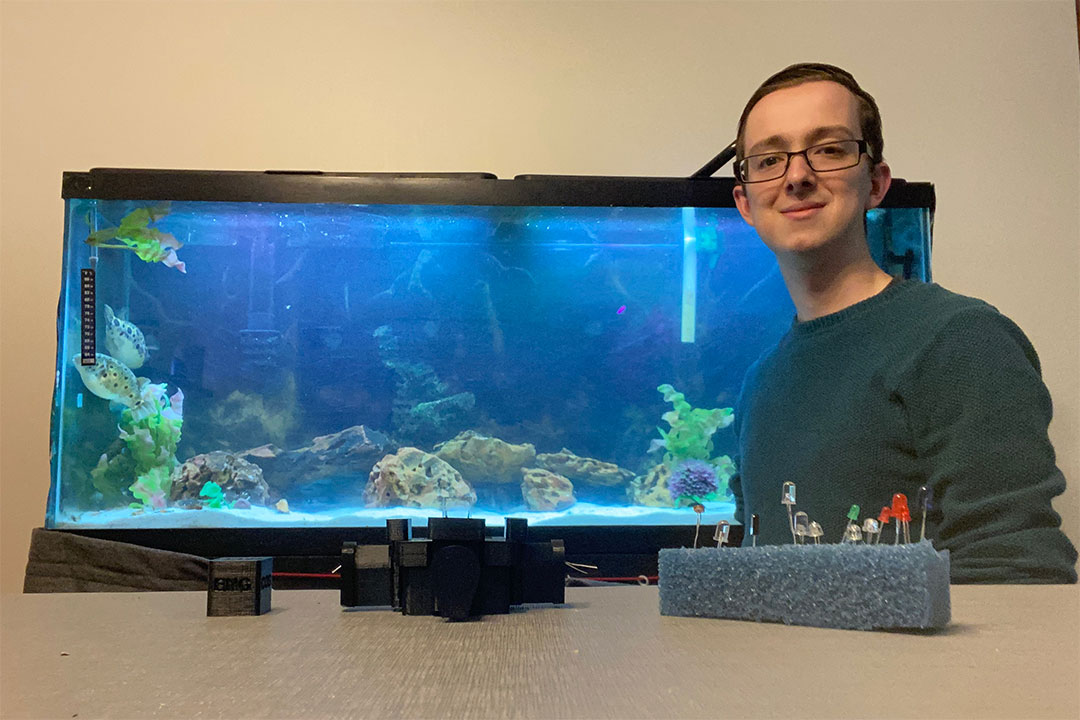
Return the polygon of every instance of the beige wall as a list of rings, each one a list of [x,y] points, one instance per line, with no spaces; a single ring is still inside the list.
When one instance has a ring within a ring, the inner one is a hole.
[[[1080,252],[1077,40],[1073,2],[812,2],[387,4],[292,2],[2,2],[2,377],[0,455],[2,511],[2,588],[19,589],[30,529],[42,523],[49,481],[48,438],[62,231],[61,172],[100,166],[181,168],[454,171],[677,175],[693,172],[731,139],[741,105],[762,78],[792,61],[821,60],[847,66],[877,97],[885,117],[886,153],[896,176],[937,183],[935,277],[950,288],[990,300],[1026,329],[1041,355],[1057,413],[1051,432],[1071,488],[1057,503],[1072,539],[1080,539]]]

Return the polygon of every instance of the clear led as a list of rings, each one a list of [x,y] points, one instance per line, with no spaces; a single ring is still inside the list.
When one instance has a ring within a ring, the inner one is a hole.
[[[861,529],[857,524],[852,523],[847,526],[842,543],[857,543],[861,541],[863,536]]]
[[[729,538],[730,528],[730,523],[722,520],[717,523],[714,533],[713,540],[717,542],[717,547],[719,548],[727,544]]]
[[[796,485],[792,482],[785,482],[783,486],[783,496],[782,503],[789,506],[796,504]]]
[[[792,507],[796,502],[796,485],[792,482],[785,482],[783,485],[782,498],[782,503],[786,506],[789,519],[789,526],[791,530],[793,538],[793,544],[798,542]]]
[[[849,542],[849,538],[851,535],[851,529],[853,526],[858,530],[857,523],[860,510],[860,506],[854,503],[850,508],[847,515],[848,522],[845,527],[841,543]],[[860,532],[860,539],[861,537],[861,530]]]
[[[863,534],[866,539],[867,544],[872,544],[880,531],[880,523],[876,520],[872,518],[866,518],[863,522],[862,530]]]

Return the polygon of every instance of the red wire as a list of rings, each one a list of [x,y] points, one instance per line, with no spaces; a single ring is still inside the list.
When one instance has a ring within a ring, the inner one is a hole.
[[[339,573],[315,573],[293,572],[273,572],[272,576],[277,577],[338,579],[341,577]],[[580,579],[584,579],[605,582],[639,583],[641,576],[629,577],[596,577],[584,576]],[[658,580],[658,576],[644,576],[649,583],[654,585]]]

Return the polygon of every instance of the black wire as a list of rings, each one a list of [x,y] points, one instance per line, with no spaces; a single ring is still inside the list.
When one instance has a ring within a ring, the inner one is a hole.
[[[711,177],[715,173],[736,155],[736,141],[732,142],[700,169],[690,176],[692,178],[706,178]]]

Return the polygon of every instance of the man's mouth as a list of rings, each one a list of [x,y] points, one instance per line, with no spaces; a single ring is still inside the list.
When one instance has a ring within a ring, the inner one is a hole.
[[[817,213],[824,205],[820,203],[801,203],[781,211],[786,217],[794,219],[802,219],[811,217]]]

